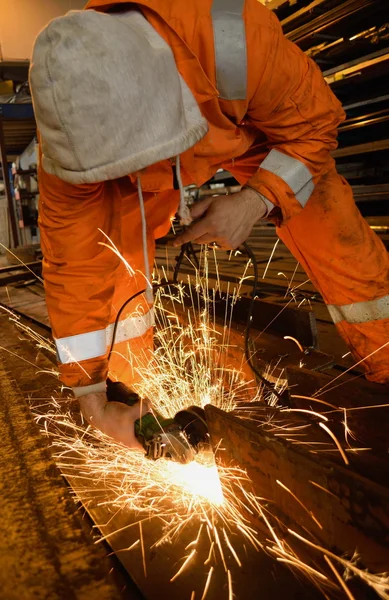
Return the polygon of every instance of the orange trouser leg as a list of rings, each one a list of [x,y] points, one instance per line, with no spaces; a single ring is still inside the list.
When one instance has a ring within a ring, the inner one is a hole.
[[[320,180],[314,193],[301,213],[278,229],[279,236],[302,265],[314,284],[321,293],[326,304],[342,307],[379,299],[386,301],[385,297],[389,294],[389,256],[383,244],[360,214],[355,204],[350,186],[334,170]],[[338,330],[348,345],[356,361],[361,361],[369,379],[379,382],[389,381],[389,344],[385,346],[389,341],[389,318],[369,319],[356,323],[340,320],[336,325]]]
[[[112,304],[110,323],[113,323],[123,303],[139,291],[146,288],[143,248],[141,215],[138,196],[128,180],[120,180],[118,184],[122,198],[121,209],[121,236],[118,248],[126,262],[122,262],[116,271],[115,288]],[[132,319],[145,314],[150,314],[150,325],[145,332],[143,325],[135,329],[135,336],[129,340],[116,342],[109,364],[109,375],[114,379],[120,380],[130,386],[142,380],[147,374],[147,366],[150,359],[153,347],[153,337],[152,316],[152,306],[143,294],[132,301],[122,313],[120,320],[125,318]],[[155,251],[155,239],[167,233],[170,227],[171,219],[176,212],[179,200],[177,192],[170,191],[157,194],[151,193],[144,193],[144,198],[147,228],[147,239],[149,263],[151,272],[153,267]]]

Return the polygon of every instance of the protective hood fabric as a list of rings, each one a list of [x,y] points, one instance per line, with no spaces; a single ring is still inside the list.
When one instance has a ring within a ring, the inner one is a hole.
[[[133,10],[117,14],[106,14],[93,11],[73,11],[51,22],[38,36],[34,48],[30,78],[35,114],[42,141],[44,171],[72,184],[83,184],[115,179],[138,171],[167,158],[174,157],[191,147],[207,133],[208,127],[189,88],[177,70],[171,48],[139,12]]]

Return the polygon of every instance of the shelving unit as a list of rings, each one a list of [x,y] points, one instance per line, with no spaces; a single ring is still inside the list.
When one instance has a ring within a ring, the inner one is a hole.
[[[12,163],[17,159],[33,140],[36,135],[36,126],[32,104],[0,104],[0,145],[1,173],[4,185],[4,190],[7,202],[8,217],[10,229],[10,235],[9,246],[16,247],[32,241],[28,239],[23,231],[26,225],[25,216],[31,213],[31,196],[27,199],[22,191],[20,175],[17,170],[12,168]],[[25,208],[23,214],[23,205]]]

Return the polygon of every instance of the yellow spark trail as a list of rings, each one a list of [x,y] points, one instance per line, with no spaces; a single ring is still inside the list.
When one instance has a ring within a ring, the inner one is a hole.
[[[283,339],[288,340],[294,341],[297,346],[298,346],[299,349],[303,354],[304,350],[304,349],[301,344],[296,338],[292,336],[287,335],[283,337],[285,338]]]
[[[228,570],[227,574],[228,578],[228,600],[233,600],[233,596],[234,596],[233,592],[232,581],[231,572]]]
[[[172,582],[180,576],[197,552],[196,549],[193,549],[186,559],[181,567],[177,572],[170,580],[170,582]]]
[[[357,576],[374,589],[379,596],[384,600],[389,600],[389,577],[387,573],[377,574],[372,574],[365,570],[360,569],[351,561],[338,556],[332,552],[308,540],[291,529],[288,529],[289,533],[301,541],[329,558],[334,560]]]
[[[206,582],[201,600],[205,600],[206,597],[208,592],[212,576],[214,568],[212,565],[208,574]]]
[[[330,559],[325,554],[324,558],[334,574],[340,585],[343,589],[346,595],[349,600],[355,600],[355,598],[352,594],[335,567]]]
[[[349,465],[349,461],[340,443],[333,432],[323,423],[322,422],[318,425],[327,432],[333,440],[337,447],[346,465]]]
[[[296,501],[310,517],[316,524],[320,529],[324,528],[314,515],[293,492],[279,480],[276,480],[276,483],[291,495]]]
[[[323,420],[328,421],[328,418],[324,415],[320,413],[306,409],[291,409],[287,408],[285,409],[281,409],[280,413],[281,412],[295,412],[304,413],[318,417],[318,418]]]
[[[145,576],[147,572],[144,530],[151,519],[161,527],[151,548],[174,542],[178,545],[185,527],[193,526],[193,541],[182,543],[183,562],[177,572],[167,574],[167,581],[177,582],[200,558],[204,566],[205,589],[192,592],[192,600],[197,595],[206,600],[215,571],[223,569],[225,580],[225,600],[234,600],[232,572],[243,565],[248,544],[257,551],[266,550],[282,562],[305,574],[326,595],[322,585],[346,592],[334,570],[326,575],[302,560],[284,537],[285,528],[279,518],[273,515],[267,499],[255,495],[249,478],[244,470],[235,466],[216,466],[213,455],[199,454],[194,462],[184,465],[164,460],[153,462],[146,459],[142,453],[130,451],[91,427],[86,428],[72,413],[64,414],[61,404],[54,401],[45,415],[38,416],[44,433],[51,436],[58,465],[71,482],[76,495],[85,503],[108,508],[110,522],[119,513],[128,515],[128,522],[119,530],[108,533],[102,539],[109,539],[122,531],[133,531],[137,539],[125,549],[141,553]],[[239,289],[227,291],[223,326],[218,325],[215,314],[215,294],[210,293],[206,265],[201,273],[197,273],[191,287],[183,284],[177,287],[167,285],[156,293],[156,315],[155,352],[147,367],[130,357],[130,364],[140,377],[135,389],[143,399],[152,398],[154,408],[165,417],[173,417],[180,410],[190,405],[202,406],[212,404],[227,412],[236,409],[241,401],[263,400],[265,390],[253,390],[253,382],[244,378],[241,366],[229,364],[230,339],[233,307],[239,297]],[[299,533],[289,530],[293,537],[315,548],[330,559],[336,560],[375,589],[382,599],[389,600],[389,585],[387,579],[357,569],[353,563],[330,553],[302,537]],[[309,425],[295,425],[264,416],[263,430],[292,438],[304,435]],[[304,509],[318,526],[322,527],[310,510],[288,487],[278,482]],[[321,421],[320,425],[331,437],[347,465],[348,459],[341,445],[328,427]],[[266,542],[252,523],[257,518],[270,534],[271,540]],[[308,413],[325,422],[329,419],[321,413],[303,409],[284,409],[293,412]],[[329,403],[309,397],[305,399],[325,404],[336,410],[341,410]],[[248,278],[249,261],[238,287]],[[207,251],[203,250],[201,260],[207,262]],[[259,409],[254,406],[248,410],[259,415]],[[324,491],[330,492],[314,482],[310,482]],[[35,337],[36,343],[47,343]],[[219,292],[221,279],[217,273]]]

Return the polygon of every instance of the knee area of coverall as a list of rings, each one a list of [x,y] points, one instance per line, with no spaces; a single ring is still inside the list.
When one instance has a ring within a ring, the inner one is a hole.
[[[284,225],[277,229],[277,233],[304,268],[323,296],[326,303],[339,305],[368,300],[386,295],[389,291],[389,257],[385,247],[363,218],[355,204],[350,186],[335,172],[331,172],[318,183],[318,188],[314,193],[303,210]]]

